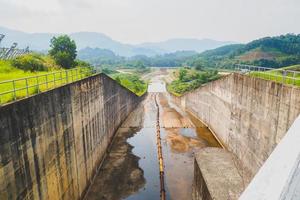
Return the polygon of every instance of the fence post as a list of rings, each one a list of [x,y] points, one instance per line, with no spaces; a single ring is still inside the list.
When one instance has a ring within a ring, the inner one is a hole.
[[[29,93],[28,82],[28,78],[25,79],[26,89],[26,97],[29,97]]]
[[[73,70],[71,70],[71,79],[73,83],[73,78],[74,74],[73,76]]]
[[[40,93],[39,86],[39,80],[38,76],[36,77],[37,83],[37,89],[38,95]]]
[[[78,69],[76,69],[76,80],[78,80]]]
[[[12,81],[13,85],[13,97],[15,101],[16,99],[16,89],[15,80]]]
[[[296,77],[296,72],[294,70],[293,75],[293,85],[296,85],[296,79],[295,81]]]
[[[283,85],[285,83],[286,75],[287,71],[286,73],[286,70],[283,70],[283,74],[282,81]]]
[[[62,74],[62,71],[60,71],[60,75],[61,85],[65,84],[63,82]]]
[[[46,87],[48,91],[48,74],[46,74]]]
[[[66,69],[65,73],[66,71],[66,83],[68,83],[68,71]]]
[[[54,89],[56,86],[56,78],[55,73],[53,73],[53,77]]]

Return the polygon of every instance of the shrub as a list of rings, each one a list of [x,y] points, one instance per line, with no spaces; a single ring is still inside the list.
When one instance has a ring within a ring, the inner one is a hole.
[[[12,60],[12,65],[17,68],[21,69],[25,71],[32,71],[30,72],[39,71],[43,71],[47,70],[47,67],[44,65],[43,60],[40,55],[34,54],[26,54],[28,55],[23,55],[16,58]]]

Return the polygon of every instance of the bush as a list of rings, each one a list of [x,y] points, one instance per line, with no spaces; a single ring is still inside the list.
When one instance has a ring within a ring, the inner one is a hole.
[[[26,55],[20,56],[12,60],[12,65],[17,68],[21,69],[25,71],[32,71],[30,72],[39,71],[43,71],[47,70],[47,68],[44,64],[43,60],[40,55],[36,54],[28,54]]]

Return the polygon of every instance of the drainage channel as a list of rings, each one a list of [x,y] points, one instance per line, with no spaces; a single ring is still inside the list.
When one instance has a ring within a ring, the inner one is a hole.
[[[135,109],[121,126],[116,134],[114,141],[87,195],[86,199],[93,200],[155,200],[159,199],[164,200],[174,200],[191,199],[193,182],[194,162],[193,150],[197,148],[202,148],[208,146],[216,146],[217,142],[206,127],[194,118],[178,108],[173,104],[164,92],[153,92],[148,94],[145,100]]]
[[[163,157],[161,141],[160,128],[160,111],[159,106],[157,100],[157,94],[155,97],[155,103],[157,110],[156,130],[157,144],[158,158],[159,166],[160,184],[160,198],[161,200],[165,200],[166,198],[165,184],[164,175],[164,168]]]

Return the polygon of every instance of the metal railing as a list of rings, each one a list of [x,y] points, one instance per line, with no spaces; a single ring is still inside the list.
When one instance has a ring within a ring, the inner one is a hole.
[[[77,68],[75,69],[65,70],[34,76],[11,80],[4,81],[0,82],[0,105],[6,103],[31,96],[31,95],[38,94],[41,92],[76,81],[81,79],[92,75],[96,73],[96,71],[92,69],[88,68]]]
[[[264,67],[249,65],[236,64],[235,67],[235,71],[237,71],[240,73],[244,74],[248,74],[248,75],[264,79],[271,80],[276,82],[280,82],[280,83],[293,85],[300,86],[300,71],[298,71],[287,69],[277,69]]]

